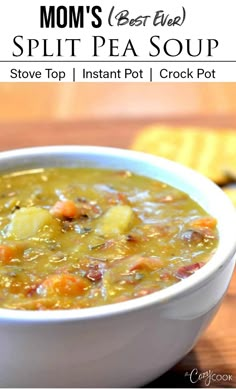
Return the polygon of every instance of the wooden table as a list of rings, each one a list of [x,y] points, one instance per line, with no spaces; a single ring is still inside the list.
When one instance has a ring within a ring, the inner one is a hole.
[[[233,380],[225,382],[211,382],[210,387],[236,387],[236,274],[234,274],[231,284],[222,306],[215,319],[195,347],[181,362],[168,372],[154,382],[149,387],[206,387],[205,380],[200,381],[194,385],[190,383],[189,378],[185,377],[185,373],[191,371],[194,367],[201,373],[211,370],[215,373],[232,375]],[[155,119],[149,120],[120,120],[109,122],[99,122],[53,123],[4,124],[0,124],[0,149],[3,150],[14,148],[30,146],[61,144],[84,144],[123,147],[129,147],[136,133],[146,124],[155,123]],[[217,128],[226,127],[231,127],[236,128],[236,117],[218,117],[192,118],[178,118],[169,120],[157,121],[179,125],[184,124],[186,125],[213,126]]]

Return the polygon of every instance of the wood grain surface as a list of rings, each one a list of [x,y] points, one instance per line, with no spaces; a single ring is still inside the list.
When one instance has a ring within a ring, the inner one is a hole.
[[[236,387],[236,274],[234,274],[230,287],[222,305],[216,317],[210,326],[194,348],[180,363],[164,375],[149,385],[151,387]],[[155,118],[142,120],[90,121],[55,123],[56,122],[9,124],[0,123],[0,149],[5,150],[15,148],[31,146],[65,144],[81,144],[98,145],[128,148],[131,144],[134,137],[146,124],[151,124],[156,123]],[[158,120],[158,123],[163,123],[177,125],[187,125],[212,126],[219,130],[222,130],[227,127],[236,128],[236,117],[207,117],[196,117],[182,118],[167,120]],[[226,381],[220,380],[216,382],[212,381],[208,386],[206,380],[201,380],[193,385],[185,375],[186,372],[190,372],[194,368],[198,369],[199,373],[203,373],[210,370],[217,374],[226,375],[224,374],[232,375],[232,381]]]

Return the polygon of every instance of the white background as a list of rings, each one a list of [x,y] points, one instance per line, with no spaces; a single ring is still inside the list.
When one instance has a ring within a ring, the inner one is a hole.
[[[101,5],[102,11],[101,15],[103,23],[101,28],[92,28],[90,23],[92,19],[89,15],[85,15],[85,28],[46,29],[40,29],[40,5],[62,5],[56,0],[45,1],[39,0],[9,0],[0,2],[0,81],[8,81],[59,82],[58,78],[48,78],[45,69],[50,68],[56,71],[65,71],[65,77],[62,81],[73,82],[73,72],[75,72],[75,82],[104,82],[108,81],[123,82],[151,82],[150,71],[152,67],[152,82],[203,82],[236,81],[236,65],[235,0],[216,1],[210,0],[165,0],[159,1],[151,0],[140,2],[131,0],[99,1],[80,1],[64,0],[63,5],[90,5]],[[146,26],[132,27],[128,26],[110,27],[107,21],[112,5],[115,5],[115,14],[124,9],[129,9],[131,19],[142,15],[152,15]],[[81,38],[76,58],[69,57],[65,45],[64,57],[42,58],[42,39],[48,39],[48,48],[51,53],[56,53],[57,40],[66,38]],[[172,17],[182,14],[182,5],[186,10],[186,20],[182,26],[161,26],[153,27],[152,20],[156,11],[163,10]],[[161,48],[166,40],[174,38],[181,40],[183,44],[183,53],[175,58],[167,57]],[[88,79],[83,79],[83,69],[93,71],[121,71],[121,78],[117,79],[112,78]],[[103,35],[106,39],[106,43],[100,51],[100,58],[93,58],[92,35]],[[201,56],[195,58],[187,55],[186,50],[186,39],[191,39],[191,49],[198,48],[198,39],[203,39],[203,50]],[[15,35],[23,35],[25,54],[18,58],[14,58],[12,53],[18,51],[12,42]],[[155,51],[149,42],[152,35],[160,35],[159,45],[162,53],[154,58],[149,56],[150,50]],[[40,47],[36,50],[33,59],[27,56],[28,39],[40,39]],[[119,39],[119,48],[116,52],[120,56],[113,58],[109,57],[109,42],[111,38]],[[219,47],[213,51],[213,57],[207,58],[207,39],[218,39]],[[135,57],[128,53],[126,57],[121,57],[130,38],[139,57]],[[27,78],[11,78],[11,69],[32,72]],[[123,77],[127,68],[137,72],[142,71],[143,77]],[[160,78],[161,69],[176,72],[174,78],[173,73],[167,78]],[[199,68],[204,70],[207,75],[214,70],[215,77],[212,76],[208,78],[204,75],[197,77],[197,73]],[[187,69],[192,73],[193,77],[183,78]],[[35,78],[35,71],[39,71],[43,74],[39,80]],[[93,62],[89,61],[116,61],[114,62]],[[38,61],[48,60],[52,63],[39,62]],[[62,62],[66,60],[71,62]]]

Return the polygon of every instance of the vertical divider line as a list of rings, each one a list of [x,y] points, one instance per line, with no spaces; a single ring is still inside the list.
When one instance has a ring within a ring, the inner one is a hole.
[[[150,71],[150,82],[152,82],[153,81],[152,68],[151,66]]]

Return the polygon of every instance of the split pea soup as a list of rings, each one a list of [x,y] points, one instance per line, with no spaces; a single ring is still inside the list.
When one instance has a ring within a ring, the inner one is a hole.
[[[109,304],[137,298],[155,292],[179,282],[188,277],[203,266],[211,257],[215,251],[218,243],[216,220],[205,212],[201,207],[186,194],[164,183],[126,171],[114,171],[93,168],[47,168],[12,173],[0,176],[0,308],[27,310],[79,309]]]

